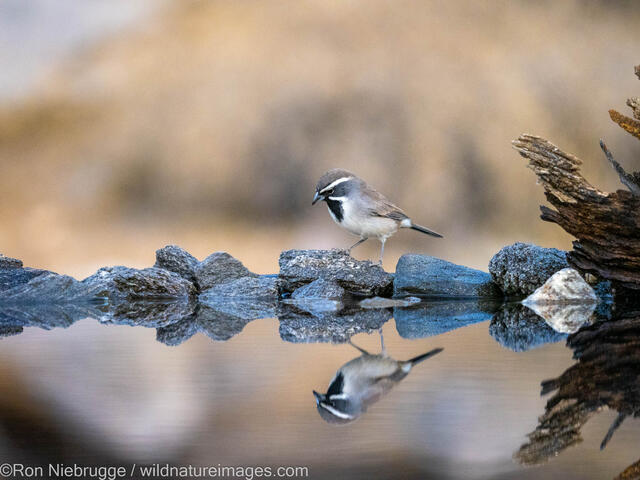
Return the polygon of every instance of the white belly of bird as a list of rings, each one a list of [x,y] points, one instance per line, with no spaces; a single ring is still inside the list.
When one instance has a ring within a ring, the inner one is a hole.
[[[342,201],[343,218],[340,223],[329,208],[329,211],[334,221],[351,233],[364,238],[374,237],[384,241],[398,230],[398,226],[397,222],[391,219],[383,217],[378,217],[366,215],[359,215],[352,207],[349,201]]]

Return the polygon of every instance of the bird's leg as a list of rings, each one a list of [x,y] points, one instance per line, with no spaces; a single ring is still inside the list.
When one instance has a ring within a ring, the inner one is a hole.
[[[382,326],[381,328],[380,326],[379,331],[381,342],[381,353],[382,355],[386,355],[386,350],[383,335]]]
[[[379,265],[381,265],[382,266],[384,250],[385,242],[386,242],[386,238],[381,240],[381,250],[380,254]]]
[[[367,238],[361,238],[361,239],[351,246],[348,250],[349,254],[350,254],[352,249],[367,240]]]
[[[349,339],[348,341],[349,345],[350,345],[358,350],[365,355],[370,355],[367,351],[356,345]]]

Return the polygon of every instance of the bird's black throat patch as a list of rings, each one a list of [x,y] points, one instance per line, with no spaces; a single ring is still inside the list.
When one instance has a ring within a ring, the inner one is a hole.
[[[337,200],[332,200],[327,198],[326,201],[328,207],[332,213],[339,222],[342,222],[344,216],[344,212],[341,201]]]

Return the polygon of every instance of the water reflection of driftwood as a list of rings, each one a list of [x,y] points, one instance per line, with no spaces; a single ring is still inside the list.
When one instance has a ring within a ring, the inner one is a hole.
[[[557,378],[542,383],[542,395],[555,391],[555,395],[547,402],[545,413],[540,417],[537,429],[528,435],[529,441],[514,455],[517,460],[525,464],[535,464],[543,462],[570,446],[582,441],[580,433],[582,426],[603,406],[617,411],[618,415],[601,443],[603,449],[626,417],[640,415],[640,313],[636,312],[613,321],[603,322],[588,326],[569,336],[567,344],[574,350],[574,357],[579,361]],[[637,463],[627,469],[627,475],[620,478],[640,478]]]

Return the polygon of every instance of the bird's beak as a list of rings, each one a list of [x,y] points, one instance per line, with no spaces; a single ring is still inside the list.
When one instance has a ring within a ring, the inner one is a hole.
[[[316,400],[316,404],[318,404],[324,399],[324,395],[319,393],[314,390],[313,389],[313,394]]]
[[[313,205],[314,205],[320,200],[324,198],[317,192],[316,191],[313,199],[312,204]]]

